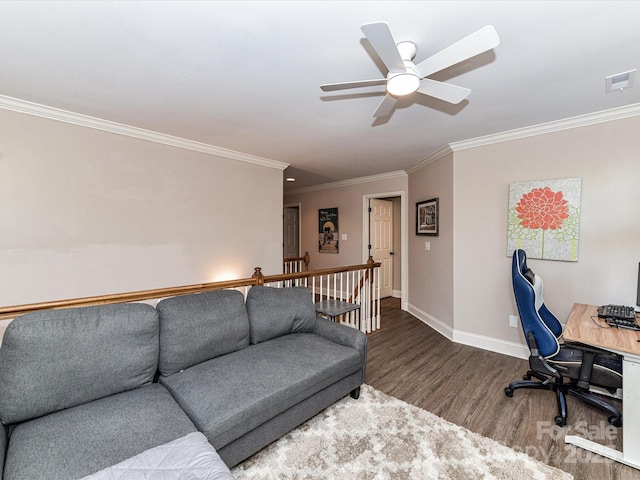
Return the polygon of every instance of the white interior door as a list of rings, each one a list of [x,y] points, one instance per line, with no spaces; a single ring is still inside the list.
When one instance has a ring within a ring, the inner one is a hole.
[[[283,258],[292,258],[300,256],[299,245],[299,207],[284,207],[283,212]]]
[[[390,297],[393,292],[393,204],[391,201],[376,199],[370,199],[370,234],[371,248],[370,253],[375,262],[382,263],[379,270],[380,280],[380,298]]]

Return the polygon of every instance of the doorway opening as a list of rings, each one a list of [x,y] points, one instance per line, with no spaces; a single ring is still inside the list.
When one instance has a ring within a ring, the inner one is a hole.
[[[381,298],[387,297],[400,298],[400,307],[405,311],[407,307],[406,301],[408,273],[407,260],[408,245],[407,232],[407,213],[405,192],[400,191],[366,195],[363,196],[363,262],[371,255],[375,261],[381,263],[380,272]]]
[[[300,204],[293,204],[283,206],[283,258],[295,258],[301,256],[300,247]]]

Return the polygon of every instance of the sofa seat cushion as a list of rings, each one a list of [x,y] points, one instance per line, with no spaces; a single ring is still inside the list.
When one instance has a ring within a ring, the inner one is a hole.
[[[19,424],[13,429],[7,453],[3,480],[65,480],[77,479],[123,461],[153,447],[170,442],[196,430],[193,424],[165,388],[157,384],[150,384],[145,386],[41,417]]]
[[[360,353],[355,349],[339,345],[315,334],[299,333],[286,335],[200,364],[168,377],[160,377],[160,382],[167,387],[201,432],[205,434],[215,448],[219,449],[293,406],[345,377],[362,369]]]

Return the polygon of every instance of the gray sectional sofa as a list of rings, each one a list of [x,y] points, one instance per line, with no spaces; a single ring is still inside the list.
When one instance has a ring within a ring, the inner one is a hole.
[[[35,312],[16,319],[7,327],[0,352],[0,480],[78,479],[196,431],[202,432],[228,466],[232,467],[349,393],[356,398],[364,378],[366,359],[366,337],[361,332],[316,316],[310,290],[303,288],[252,287],[245,299],[239,291],[226,290],[174,297],[160,301],[155,308],[145,304],[121,304]]]

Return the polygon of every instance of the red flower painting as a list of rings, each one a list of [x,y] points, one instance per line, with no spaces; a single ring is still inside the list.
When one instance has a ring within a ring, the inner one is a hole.
[[[556,230],[562,228],[563,223],[569,216],[569,209],[561,191],[555,192],[548,187],[542,188],[535,188],[522,196],[516,207],[517,215],[520,220],[521,227],[531,229]]]
[[[511,256],[513,250],[521,248],[526,249],[528,258],[570,261],[578,261],[581,178],[566,178],[564,179],[517,182],[509,184],[509,203],[507,225],[507,255]]]

